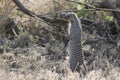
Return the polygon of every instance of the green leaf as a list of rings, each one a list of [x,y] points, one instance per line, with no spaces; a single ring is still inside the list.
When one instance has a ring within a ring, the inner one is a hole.
[[[108,15],[104,18],[108,21],[113,21],[113,16],[108,16]]]

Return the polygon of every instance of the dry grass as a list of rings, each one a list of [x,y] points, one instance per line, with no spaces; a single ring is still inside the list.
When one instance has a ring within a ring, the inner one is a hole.
[[[50,55],[50,54],[47,50],[46,47],[42,47],[34,45],[33,46],[26,48],[18,48],[11,50],[12,51],[0,55],[0,72],[1,72],[0,76],[0,80],[8,80],[9,77],[9,80],[46,80],[119,80],[120,76],[120,68],[116,66],[119,65],[114,61],[120,61],[116,59],[115,59],[111,62],[109,58],[106,58],[106,55],[103,54],[106,49],[109,48],[109,49],[113,46],[107,45],[103,45],[97,50],[91,51],[94,55],[95,53],[93,52],[95,52],[99,55],[94,58],[96,58],[89,66],[88,64],[86,74],[85,76],[83,72],[82,68],[80,74],[78,73],[73,73],[70,71],[69,64],[69,60],[68,62],[69,56],[66,56],[66,59],[55,59],[53,58],[57,56],[54,56]],[[114,53],[118,52],[112,49],[111,50],[111,54],[109,51],[109,54],[111,55],[111,59],[113,57],[112,53]],[[54,55],[56,55],[60,52],[56,50],[56,54],[55,52]],[[60,47],[56,46],[56,49]],[[50,53],[53,54],[52,52]],[[67,54],[66,52],[65,54]],[[100,47],[100,44],[99,45]],[[97,46],[98,48],[98,45]],[[105,48],[106,47],[108,48]]]
[[[0,0],[0,6],[1,4],[0,9],[0,29],[4,29],[3,28],[6,23],[6,21],[9,17],[10,12],[11,12],[15,5],[13,5],[12,0]]]
[[[108,62],[108,59],[99,59],[95,61],[95,63],[90,64],[95,67],[92,69],[94,70],[87,71],[86,75],[84,77],[84,75],[81,71],[80,75],[79,73],[72,73],[69,68],[69,66],[68,59],[64,60],[49,60],[50,55],[41,56],[43,52],[44,53],[45,53],[45,49],[41,47],[28,47],[30,48],[18,49],[14,50],[8,53],[2,54],[0,56],[0,80],[19,80],[119,80],[120,76],[120,69],[117,67]],[[106,65],[108,66],[104,66],[104,63],[108,64]],[[88,69],[91,66],[87,66]],[[102,68],[105,68],[103,71]],[[104,62],[101,62],[102,61]]]

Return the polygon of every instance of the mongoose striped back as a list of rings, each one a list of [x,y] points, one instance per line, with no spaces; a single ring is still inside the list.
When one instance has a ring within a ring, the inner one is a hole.
[[[68,50],[70,57],[70,61],[69,59],[70,63],[70,67],[73,72],[76,71],[78,71],[79,73],[80,69],[80,65],[83,64],[83,59],[82,44],[81,42],[82,38],[82,29],[80,21],[75,13],[73,13],[69,12],[71,13],[66,13],[64,18],[69,21],[68,31],[69,39],[70,39],[68,43]]]

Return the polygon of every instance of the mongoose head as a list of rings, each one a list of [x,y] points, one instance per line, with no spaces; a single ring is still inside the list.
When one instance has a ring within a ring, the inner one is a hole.
[[[74,21],[77,16],[76,14],[72,12],[67,12],[69,13],[61,13],[60,17],[63,18],[64,18],[65,21],[69,22],[73,22],[73,19]]]
[[[75,34],[77,34],[81,35],[82,29],[80,20],[79,20],[77,15],[75,13],[71,12],[66,12],[68,13],[61,13],[60,17],[64,19],[64,20],[68,22],[68,33],[71,38],[74,38],[78,36]]]

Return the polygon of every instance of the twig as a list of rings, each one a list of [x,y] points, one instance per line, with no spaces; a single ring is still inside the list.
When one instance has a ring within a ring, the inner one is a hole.
[[[68,0],[66,0],[66,1],[75,3],[86,6],[87,7],[91,8],[96,9],[96,8],[90,5],[80,2]]]
[[[67,1],[75,3],[86,6],[90,8],[91,8],[93,9],[89,9],[87,10],[90,11],[105,11],[116,12],[120,12],[120,10],[114,9],[109,9],[101,8],[97,8],[87,4],[81,2],[71,1],[69,0],[65,0]],[[85,10],[83,11],[85,11],[88,9]],[[76,12],[77,12],[77,10],[75,11]],[[78,11],[79,11],[80,10],[78,10]],[[73,12],[74,12],[74,11],[73,11]]]
[[[66,9],[63,5],[58,2],[54,0],[53,0],[55,4],[56,2],[61,8]]]
[[[116,12],[120,12],[120,10],[112,9],[107,9],[103,8],[105,9],[101,8],[97,8],[95,9],[89,9],[77,10],[68,10],[56,11],[55,13],[70,12],[76,12],[74,13],[78,12],[82,12],[91,11],[103,11]]]

